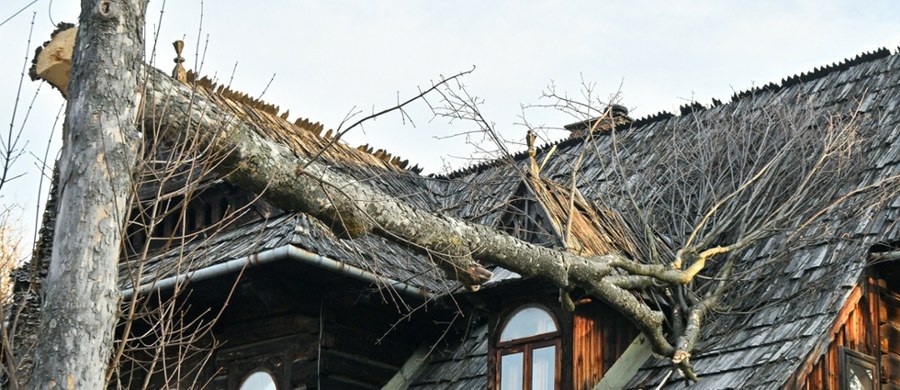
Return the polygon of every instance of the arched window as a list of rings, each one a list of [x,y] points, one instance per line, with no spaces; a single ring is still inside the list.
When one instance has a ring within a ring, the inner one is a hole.
[[[247,376],[241,383],[239,390],[277,390],[277,386],[274,378],[271,373],[263,369],[259,369]]]
[[[551,390],[556,388],[559,381],[560,331],[557,322],[549,310],[539,305],[526,305],[512,313],[501,329],[497,344],[497,381],[501,390]]]

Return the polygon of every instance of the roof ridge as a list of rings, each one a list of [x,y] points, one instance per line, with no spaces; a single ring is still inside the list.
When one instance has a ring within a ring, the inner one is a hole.
[[[840,62],[825,65],[821,67],[816,67],[812,70],[808,72],[803,72],[782,79],[780,83],[777,81],[766,84],[760,87],[752,87],[740,92],[737,92],[732,95],[731,101],[734,102],[757,93],[769,91],[775,92],[788,87],[812,81],[821,79],[833,73],[846,70],[854,66],[870,62],[888,57],[892,55],[891,51],[885,47],[880,48],[872,51],[865,51],[853,57],[846,58]],[[900,47],[898,47],[898,53],[900,53]]]
[[[871,52],[865,51],[853,57],[849,57],[837,63],[814,68],[810,71],[787,77],[778,82],[770,82],[759,87],[751,87],[743,91],[734,93],[729,103],[724,103],[716,98],[712,98],[709,107],[695,101],[689,102],[679,107],[680,116],[683,116],[728,104],[734,103],[757,94],[767,92],[775,92],[804,83],[821,79],[833,73],[846,70],[854,66],[886,58],[892,55],[900,55],[900,46],[894,54],[884,46]],[[443,174],[429,175],[434,178],[452,180],[473,173],[478,173],[497,164],[498,159],[481,162]],[[657,122],[664,121],[676,117],[676,115],[666,111],[661,111],[645,116],[629,124],[627,128],[636,129]],[[539,153],[554,146],[559,147],[573,145],[584,141],[583,137],[576,138],[566,138],[544,144],[535,150]],[[528,156],[526,149],[511,155],[512,161],[519,161]]]
[[[484,161],[455,170],[445,174],[433,174],[428,176],[437,179],[454,179],[472,173],[476,173],[499,164],[502,159],[493,159]],[[647,115],[635,120],[627,126],[630,128],[635,128],[670,119],[677,115],[664,110],[653,114]],[[576,138],[564,138],[554,141],[550,141],[540,146],[536,147],[536,152],[539,154],[555,146],[558,147],[573,145],[583,141],[584,137]],[[528,157],[528,150],[522,150],[511,155],[510,158],[514,161],[519,161],[524,158]]]
[[[246,107],[271,116],[283,120],[285,125],[292,125],[297,128],[309,132],[313,136],[321,140],[331,142],[337,134],[335,130],[329,129],[323,134],[325,127],[321,122],[313,122],[308,118],[299,117],[293,122],[289,121],[290,110],[281,111],[280,106],[269,103],[259,98],[253,98],[249,94],[232,89],[228,86],[216,83],[211,79],[205,76],[199,77],[191,70],[187,70],[187,82],[203,89],[208,93],[246,106]],[[374,150],[367,144],[353,147],[348,144],[343,144],[350,153],[354,150],[367,154],[382,162],[386,165],[394,167],[401,171],[407,171],[418,175],[422,170],[417,164],[409,168],[409,161],[392,154],[383,149]]]

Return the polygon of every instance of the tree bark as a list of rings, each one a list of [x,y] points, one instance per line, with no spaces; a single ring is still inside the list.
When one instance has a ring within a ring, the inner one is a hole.
[[[489,276],[476,261],[499,265],[527,277],[540,276],[567,290],[578,287],[607,302],[633,321],[652,343],[656,353],[672,357],[675,349],[667,340],[663,330],[664,313],[650,308],[627,290],[636,284],[647,285],[648,275],[621,276],[613,274],[613,269],[626,264],[655,278],[674,283],[685,281],[684,272],[660,267],[642,269],[630,259],[614,254],[592,257],[585,257],[524,242],[491,227],[463,221],[417,208],[356,180],[320,161],[301,158],[286,146],[267,137],[254,121],[239,117],[224,105],[220,105],[200,91],[195,91],[158,70],[147,67],[147,87],[144,92],[146,112],[144,120],[170,128],[162,133],[175,140],[194,139],[213,150],[224,151],[228,154],[215,169],[235,185],[264,195],[268,201],[283,209],[305,212],[339,228],[351,236],[373,233],[427,250],[447,268],[456,270],[455,278],[466,284],[477,285],[486,281]]]
[[[57,218],[51,263],[45,284],[45,300],[41,312],[40,334],[35,352],[35,365],[31,382],[31,388],[103,389],[114,335],[118,300],[117,271],[123,224],[127,214],[127,204],[139,138],[134,122],[140,96],[137,92],[143,53],[143,31],[146,0],[83,0],[74,56],[72,78],[68,87],[69,97],[60,162],[59,213]]]
[[[427,250],[446,269],[451,269],[450,276],[470,285],[482,284],[489,276],[478,261],[502,266],[527,277],[539,275],[565,290],[577,287],[606,302],[626,316],[646,335],[658,354],[671,357],[689,354],[694,345],[678,346],[684,349],[677,351],[666,336],[664,326],[665,314],[636,298],[632,290],[646,289],[656,284],[688,284],[703,265],[682,270],[662,264],[643,264],[617,254],[587,257],[534,245],[516,239],[491,227],[468,222],[420,209],[342,173],[327,163],[298,156],[295,152],[269,135],[270,131],[287,131],[293,127],[285,121],[277,130],[263,129],[253,117],[262,113],[247,114],[233,108],[234,102],[224,102],[202,90],[195,90],[158,70],[138,63],[135,71],[146,75],[146,82],[142,87],[144,101],[142,119],[148,128],[164,127],[159,136],[174,142],[192,140],[213,154],[226,156],[215,170],[237,186],[265,195],[266,199],[281,208],[308,213],[322,220],[351,237],[371,233]],[[687,376],[695,378],[685,359],[680,364]]]

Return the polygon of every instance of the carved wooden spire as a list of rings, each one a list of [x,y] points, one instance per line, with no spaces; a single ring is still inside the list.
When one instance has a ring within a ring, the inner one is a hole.
[[[187,77],[186,70],[182,64],[186,61],[182,56],[182,52],[184,47],[184,43],[182,40],[178,40],[173,43],[177,57],[173,60],[176,64],[172,72],[172,77],[181,82],[186,83],[187,81]]]
[[[533,131],[529,129],[526,135],[526,141],[528,149],[528,153],[530,161],[530,171],[531,175],[535,178],[539,177],[539,167],[536,161],[536,150],[535,145],[536,135]]]

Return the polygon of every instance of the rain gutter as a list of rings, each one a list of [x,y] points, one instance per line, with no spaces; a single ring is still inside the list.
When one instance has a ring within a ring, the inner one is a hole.
[[[237,272],[241,270],[286,259],[296,261],[355,278],[362,281],[388,287],[412,295],[428,299],[434,298],[434,294],[426,290],[373,273],[355,266],[340,262],[288,244],[280,247],[265,250],[255,254],[231,260],[193,271],[169,277],[134,288],[122,289],[122,294],[125,299],[129,299],[136,292],[140,295],[157,290],[169,289],[179,285],[193,281],[200,281]]]

